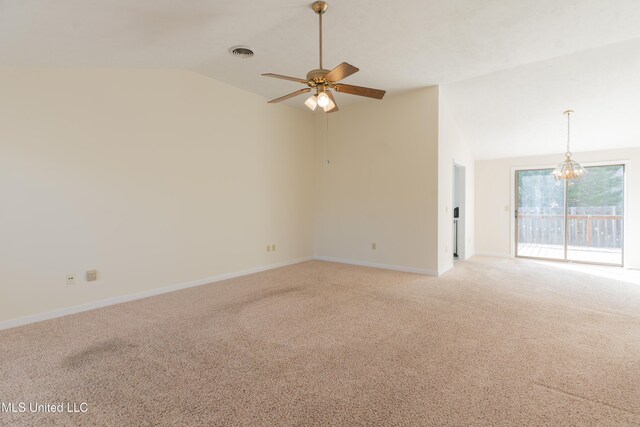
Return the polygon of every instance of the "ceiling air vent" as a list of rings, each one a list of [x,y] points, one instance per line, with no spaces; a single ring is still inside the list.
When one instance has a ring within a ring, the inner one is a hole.
[[[239,57],[243,59],[247,59],[253,57],[254,55],[254,51],[248,47],[246,46],[234,46],[230,48],[229,49],[229,53],[235,57]]]

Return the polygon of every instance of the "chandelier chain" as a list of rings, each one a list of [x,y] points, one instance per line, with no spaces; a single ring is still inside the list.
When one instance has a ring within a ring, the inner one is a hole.
[[[570,153],[570,136],[571,118],[571,112],[567,113],[567,153]]]

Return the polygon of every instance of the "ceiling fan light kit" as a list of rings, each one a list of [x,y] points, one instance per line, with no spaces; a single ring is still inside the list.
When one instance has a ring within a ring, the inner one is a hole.
[[[329,7],[325,1],[317,1],[312,4],[312,9],[319,17],[319,68],[308,72],[305,79],[270,73],[262,74],[264,76],[297,82],[307,85],[308,87],[272,100],[268,103],[277,103],[305,93],[314,92],[305,102],[305,106],[313,110],[320,106],[327,113],[339,111],[332,91],[378,99],[382,99],[387,91],[339,83],[344,79],[360,70],[356,67],[344,62],[331,70],[323,69],[322,17]]]

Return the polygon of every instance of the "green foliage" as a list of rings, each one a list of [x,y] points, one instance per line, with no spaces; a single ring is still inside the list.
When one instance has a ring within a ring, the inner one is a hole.
[[[612,206],[622,209],[623,205],[623,166],[599,166],[597,167],[586,167],[588,173],[583,176],[581,180],[569,183],[568,192],[568,198],[569,206],[582,207],[589,207]]]
[[[623,207],[624,177],[624,166],[595,166],[586,168],[588,172],[578,181],[569,181],[567,188],[568,206],[573,207],[610,207],[614,206],[621,211]],[[559,208],[564,207],[564,181],[557,181],[551,175],[551,170],[547,169],[519,171],[518,176],[518,203],[520,207]]]
[[[551,174],[551,170],[547,169],[541,169],[537,170],[531,170],[521,171],[517,174],[518,178],[518,207],[547,208],[564,207],[564,183],[560,181],[556,181]]]

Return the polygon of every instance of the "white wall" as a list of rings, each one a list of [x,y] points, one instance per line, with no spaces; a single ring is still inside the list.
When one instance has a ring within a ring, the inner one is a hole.
[[[476,247],[478,253],[499,256],[511,256],[514,237],[512,233],[512,218],[514,210],[512,191],[512,169],[520,167],[555,167],[564,157],[563,152],[554,155],[536,156],[476,161],[476,222],[482,225],[476,228]],[[625,267],[640,268],[640,226],[635,219],[640,211],[640,148],[615,150],[574,153],[573,158],[580,163],[615,161],[626,161],[626,220],[625,247]]]
[[[187,71],[121,70],[1,70],[0,75],[0,321],[271,264],[313,255],[313,117],[309,113],[284,106],[267,105],[265,99]],[[85,269],[98,269],[99,281],[88,284],[82,278]],[[76,286],[65,285],[66,273],[77,273]],[[277,244],[277,252],[266,253],[266,244]]]
[[[346,106],[337,113],[326,115],[316,114],[316,228],[315,251],[318,256],[357,262],[408,268],[434,274],[438,271],[437,185],[438,163],[438,87],[431,87],[399,95],[386,97],[382,102],[366,102]],[[370,246],[374,242],[378,245],[376,251]],[[327,117],[329,121],[329,129],[327,134]],[[327,153],[331,163],[327,164]]]
[[[475,251],[474,247],[475,211],[474,205],[475,195],[475,163],[469,147],[460,134],[459,129],[451,113],[449,106],[449,95],[447,87],[440,87],[439,108],[438,168],[438,271],[441,275],[453,266],[453,229],[452,225],[453,217],[453,164],[457,164],[465,168],[465,209],[466,215],[464,223],[465,228],[461,234],[466,237],[464,258],[472,257]]]

